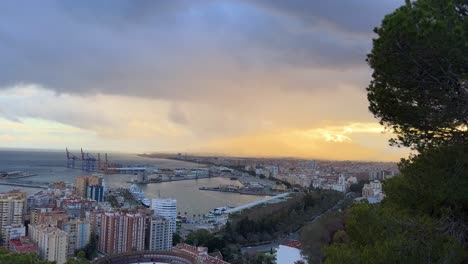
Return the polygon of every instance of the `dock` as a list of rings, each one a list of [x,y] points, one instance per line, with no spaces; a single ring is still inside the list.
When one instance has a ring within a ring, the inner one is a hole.
[[[227,192],[231,193],[235,193],[249,195],[253,195],[270,196],[274,196],[277,195],[270,192],[267,192],[263,190],[259,191],[255,190],[256,191],[251,190],[247,190],[243,188],[239,188],[213,187],[199,187],[199,190],[208,191]]]
[[[35,188],[42,189],[48,189],[48,186],[45,184],[25,183],[14,182],[0,181],[0,185],[5,185],[21,187]]]
[[[240,206],[227,210],[223,213],[228,214],[239,212],[245,209],[246,209],[259,205],[269,202],[273,200],[282,198],[286,197],[291,193],[284,193],[271,197],[256,201],[246,204]]]

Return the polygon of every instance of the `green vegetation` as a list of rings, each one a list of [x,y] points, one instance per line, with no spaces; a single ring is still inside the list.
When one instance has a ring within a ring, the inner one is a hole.
[[[467,61],[468,47],[467,43],[468,35],[468,11],[466,0],[425,0],[411,1],[407,0],[406,4],[384,18],[380,27],[374,29],[379,38],[374,39],[372,52],[368,56],[368,61],[373,70],[373,79],[368,88],[369,109],[380,121],[397,135],[392,143],[403,146],[409,146],[419,149],[454,142],[464,143],[468,142],[468,132],[466,128],[468,124],[468,65]]]
[[[79,251],[77,254],[76,258],[69,259],[65,264],[90,264],[90,262],[86,257],[86,253],[83,251]]]
[[[343,214],[334,212],[329,214],[325,215],[319,219],[305,226],[301,231],[300,238],[303,248],[302,253],[308,257],[309,263],[320,263],[324,256],[323,257],[322,247],[329,244],[333,241],[335,233],[338,237],[340,236],[337,231],[344,228],[344,218]],[[345,236],[343,233],[341,236]]]
[[[288,189],[292,188],[292,186],[289,182],[278,179],[271,176],[269,176],[268,179],[272,181],[275,181],[276,185],[280,185],[281,184],[285,185]]]
[[[198,246],[202,245],[203,246],[208,247],[208,251],[211,252],[222,249],[225,245],[224,241],[219,237],[213,234],[209,231],[205,229],[199,229],[189,234],[184,242],[193,245]]]
[[[399,162],[400,174],[384,182],[383,189],[386,196],[381,205],[358,204],[335,218],[344,220],[344,227],[317,229],[325,235],[318,237],[307,237],[315,232],[303,233],[306,246],[304,252],[311,262],[340,263],[462,263],[468,258],[468,92],[468,6],[466,0],[420,0],[411,2],[385,17],[380,28],[374,30],[378,35],[368,59],[370,65],[374,70],[373,79],[368,89],[369,108],[379,120],[397,136],[390,142],[395,145],[412,147],[419,152]]]
[[[120,206],[115,196],[110,194],[105,197],[106,201],[110,203],[110,205],[114,208],[119,208]]]
[[[453,238],[441,231],[438,223],[435,219],[422,215],[410,215],[384,207],[377,207],[367,204],[361,204],[350,210],[350,215],[346,222],[346,231],[340,231],[347,239],[335,242],[330,246],[325,248],[326,263],[460,263],[463,251],[461,245]]]
[[[174,233],[173,236],[173,243],[172,241],[173,246],[177,245],[177,244],[182,242],[182,238],[178,233]]]
[[[84,248],[78,253],[83,252],[85,253],[85,258],[89,260],[90,260],[94,259],[97,255],[97,246],[98,238],[95,234],[91,234],[90,241],[88,244],[86,244]]]
[[[362,192],[362,190],[366,181],[359,181],[358,183],[354,183],[350,185],[350,191],[353,192],[361,194]]]
[[[305,194],[303,193],[298,193],[282,203],[270,204],[249,209],[244,211],[238,215],[233,215],[230,219],[230,224],[225,226],[225,234],[224,239],[229,242],[244,245],[257,244],[263,242],[267,242],[296,231],[300,229],[305,223],[312,220],[314,216],[317,216],[336,204],[344,195],[334,191],[318,191]]]
[[[240,253],[240,247],[247,246],[267,244],[277,239],[283,238],[291,233],[298,232],[306,223],[311,221],[338,203],[343,198],[343,194],[333,191],[317,191],[306,193],[296,193],[286,200],[278,203],[263,205],[245,210],[237,214],[231,215],[229,220],[223,229],[217,232],[213,233],[203,229],[192,232],[184,242],[189,244],[208,247],[209,252],[220,251],[226,259],[232,263],[273,263],[273,258],[271,254],[259,254],[249,255]]]
[[[0,263],[11,264],[52,264],[52,262],[45,261],[41,261],[36,254],[23,254],[13,253],[5,249],[1,248],[0,249]]]
[[[267,253],[258,252],[254,254],[244,254],[242,257],[242,262],[240,263],[260,264],[274,264],[276,260],[275,256],[269,252]]]

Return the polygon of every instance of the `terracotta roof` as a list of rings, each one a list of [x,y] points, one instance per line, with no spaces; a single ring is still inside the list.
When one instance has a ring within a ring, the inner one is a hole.
[[[298,240],[292,240],[294,241],[290,241],[286,243],[282,244],[283,245],[299,249],[301,249],[301,245],[302,246],[300,241]]]

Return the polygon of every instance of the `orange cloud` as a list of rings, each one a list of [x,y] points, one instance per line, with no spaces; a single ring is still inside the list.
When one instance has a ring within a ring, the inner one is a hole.
[[[375,123],[352,123],[346,125],[325,127],[306,130],[292,130],[280,132],[266,132],[262,133],[212,141],[207,148],[212,151],[223,153],[230,153],[241,156],[263,156],[296,157],[326,159],[353,160],[395,161],[408,155],[407,150],[399,150],[388,147],[386,140],[390,135],[382,136],[383,128]],[[365,135],[365,141],[361,140],[363,135]]]
[[[7,141],[15,141],[15,137],[11,136],[13,135],[7,134],[2,134],[4,135],[0,135],[0,142]]]

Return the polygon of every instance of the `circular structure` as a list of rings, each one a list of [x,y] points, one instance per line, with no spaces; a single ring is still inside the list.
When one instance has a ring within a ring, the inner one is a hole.
[[[182,264],[196,264],[197,262],[194,256],[180,252],[175,253],[171,251],[142,251],[138,252],[134,252],[115,255],[102,257],[92,261],[91,264],[122,264],[145,263],[145,262],[152,263],[159,263]]]

